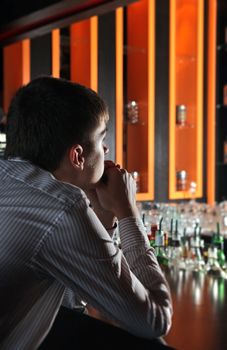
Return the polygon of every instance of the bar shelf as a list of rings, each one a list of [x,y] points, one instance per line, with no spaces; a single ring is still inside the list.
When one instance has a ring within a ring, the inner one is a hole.
[[[177,176],[181,171],[186,173],[187,181],[188,186],[191,182],[196,183],[195,198],[200,198],[203,194],[203,93],[203,50],[204,0],[196,0],[190,1],[190,11],[189,9],[189,0],[176,1],[178,0],[170,0],[170,50],[169,79],[170,83],[169,90],[169,199],[191,199],[191,194],[189,189],[179,191],[177,184]]]

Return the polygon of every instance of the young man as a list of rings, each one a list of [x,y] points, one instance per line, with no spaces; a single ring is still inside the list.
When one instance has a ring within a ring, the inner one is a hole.
[[[65,80],[48,77],[40,77],[19,89],[10,106],[7,123],[7,145],[5,155],[6,160],[0,161],[0,220],[1,224],[0,239],[0,310],[0,349],[38,349],[50,330],[62,304],[73,308],[76,304],[85,303],[96,309],[107,319],[122,329],[136,336],[151,339],[166,334],[170,328],[172,313],[171,299],[167,283],[159,267],[153,250],[149,245],[135,202],[135,182],[127,171],[104,159],[108,151],[105,140],[108,117],[108,112],[105,104],[95,92],[80,85]],[[120,233],[121,249],[115,246],[111,236],[117,224]]]

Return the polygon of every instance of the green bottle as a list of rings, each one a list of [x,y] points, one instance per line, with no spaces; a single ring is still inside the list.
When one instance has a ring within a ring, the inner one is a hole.
[[[221,268],[224,269],[226,268],[226,260],[224,252],[224,237],[221,235],[220,230],[220,224],[218,221],[217,226],[216,234],[215,232],[212,237],[212,242],[213,246],[217,248],[217,252],[218,262]]]

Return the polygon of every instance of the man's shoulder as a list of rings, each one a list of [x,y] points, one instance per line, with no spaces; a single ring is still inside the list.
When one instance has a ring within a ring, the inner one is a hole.
[[[52,174],[26,161],[0,161],[0,172],[1,176],[8,180],[8,182],[15,186],[22,191],[28,191],[32,195],[46,196],[51,197],[55,200],[68,205],[75,204],[79,201],[86,199],[86,196],[82,189],[79,188],[68,183],[57,180]]]

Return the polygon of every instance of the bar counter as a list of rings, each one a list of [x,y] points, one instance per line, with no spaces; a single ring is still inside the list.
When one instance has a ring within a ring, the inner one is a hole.
[[[170,286],[173,303],[174,311],[172,327],[165,339],[169,347],[178,350],[223,350],[227,349],[227,281],[226,276],[215,275],[209,273],[175,269],[171,269],[165,270],[165,274]],[[38,350],[45,350],[54,349],[59,350],[65,348],[65,339],[67,339],[67,349],[88,349],[89,347],[101,349],[117,349],[120,344],[126,344],[129,349],[159,349],[163,348],[155,341],[149,342],[144,339],[135,337],[117,327],[113,327],[107,323],[99,314],[89,311],[92,318],[83,313],[83,309],[74,311],[63,308],[61,308],[50,334]]]
[[[172,295],[174,310],[173,322],[171,330],[165,339],[169,345],[179,350],[222,350],[227,349],[227,279],[213,274],[207,274],[201,272],[178,270],[164,271],[169,283]]]

